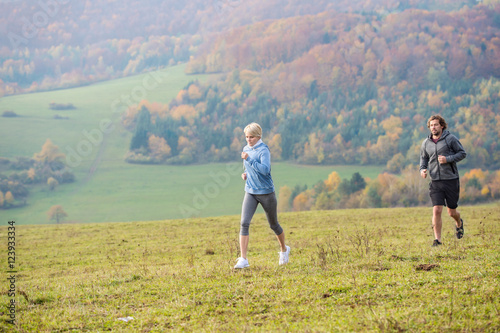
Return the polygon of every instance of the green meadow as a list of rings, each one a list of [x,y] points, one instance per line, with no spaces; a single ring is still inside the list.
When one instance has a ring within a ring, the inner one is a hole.
[[[482,206],[463,206],[460,210],[465,221],[465,237],[460,240],[455,239],[452,218],[444,217],[443,246],[431,247],[433,237],[430,224],[431,208],[366,209],[283,213],[279,217],[291,249],[290,263],[278,266],[278,245],[262,213],[256,215],[252,223],[248,258],[251,266],[243,270],[233,270],[238,254],[238,216],[118,223],[39,225],[15,225],[16,256],[14,280],[4,279],[0,301],[2,308],[0,330],[8,332],[291,332],[499,332],[500,326],[500,205],[494,204]],[[0,226],[0,239],[7,241],[8,224]],[[9,313],[15,317],[15,325],[9,324]],[[15,295],[8,295],[9,284]],[[7,308],[13,299],[16,307]]]
[[[127,164],[121,160],[102,163],[97,172],[87,181],[59,187],[56,191],[52,192],[42,186],[31,196],[29,207],[0,211],[4,220],[15,220],[20,224],[39,224],[50,223],[47,219],[46,213],[52,205],[61,205],[68,214],[67,222],[73,223],[88,222],[120,222],[237,214],[240,210],[244,192],[244,183],[240,177],[240,163],[198,165],[190,166],[147,166]],[[347,167],[307,167],[276,163],[273,167],[273,175],[277,186],[304,184],[312,185],[318,181],[326,178],[333,170],[337,170],[346,177],[350,177],[352,171]],[[377,168],[364,168],[375,175]],[[227,172],[231,170],[237,170],[239,174]]]
[[[50,192],[45,184],[32,188],[25,207],[0,211],[0,221],[14,220],[19,224],[49,224],[46,213],[54,205],[61,205],[68,215],[66,222],[80,223],[105,222],[119,222],[201,217],[237,214],[240,210],[244,184],[240,177],[240,158],[236,155],[233,163],[181,166],[127,164],[124,159],[132,136],[120,124],[122,114],[130,103],[146,99],[152,102],[168,103],[192,80],[209,80],[210,76],[189,76],[184,74],[184,66],[177,66],[163,70],[76,88],[0,98],[0,112],[11,110],[20,116],[15,118],[0,117],[0,131],[2,135],[0,142],[0,156],[11,158],[18,156],[31,157],[40,150],[48,138],[64,152],[76,177],[75,183],[62,185]],[[325,179],[333,171],[337,171],[342,178],[350,178],[354,172],[360,172],[364,177],[375,178],[383,167],[367,166],[358,167],[344,166],[305,166],[286,163],[273,163],[273,177],[278,191],[281,186],[310,185]],[[51,102],[64,104],[71,103],[77,108],[73,110],[56,111],[49,108]],[[55,114],[66,119],[54,119]]]

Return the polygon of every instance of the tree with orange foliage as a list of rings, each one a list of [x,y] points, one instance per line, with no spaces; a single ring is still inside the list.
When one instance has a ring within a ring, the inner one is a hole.
[[[309,210],[311,206],[311,201],[309,197],[306,193],[307,192],[302,192],[295,197],[293,201],[293,211],[302,211]]]
[[[500,197],[500,171],[495,171],[492,175],[488,184],[489,189],[491,197],[494,199],[496,199]]]
[[[42,150],[38,153],[34,153],[33,159],[44,164],[56,161],[59,161],[65,158],[65,154],[61,153],[59,150],[58,146],[54,145],[50,139],[47,139],[43,146],[42,145]]]
[[[15,200],[14,196],[11,191],[7,191],[5,194],[4,199],[4,206],[5,204],[6,203],[11,206],[14,204]]]
[[[151,135],[148,140],[149,144],[150,156],[156,161],[161,162],[165,160],[166,158],[170,156],[171,152],[171,148],[163,137],[158,137],[154,135]]]
[[[230,146],[231,151],[235,152],[239,152],[241,151],[241,147],[244,146],[240,141],[238,137],[234,137]],[[272,149],[269,150],[273,151]]]
[[[199,100],[202,96],[202,94],[199,87],[197,85],[193,84],[191,84],[188,89],[188,96],[190,100]]]
[[[291,210],[290,203],[289,205],[291,194],[292,196],[292,191],[289,187],[285,185],[285,186],[281,187],[279,191],[278,200],[278,207],[277,205],[278,212],[287,212]]]
[[[398,200],[400,196],[399,187],[399,181],[397,176],[387,173],[383,173],[378,175],[377,179],[380,185],[379,190],[382,202],[382,207],[392,207],[398,205]]]
[[[327,191],[331,192],[336,191],[338,187],[341,182],[341,179],[339,175],[336,171],[333,171],[333,172],[329,174],[328,178],[324,181]]]
[[[391,115],[389,118],[383,120],[381,123],[382,126],[385,131],[385,134],[378,137],[377,142],[372,148],[370,152],[370,156],[373,161],[382,162],[386,163],[393,158],[393,157],[398,150],[398,145],[400,137],[403,131],[403,124],[401,118],[396,116]]]
[[[178,120],[182,118],[184,118],[192,125],[194,121],[194,119],[197,113],[196,114],[196,109],[191,105],[187,104],[183,104],[176,107],[174,107],[171,111],[171,115],[174,119]]]
[[[281,134],[275,134],[268,143],[269,148],[272,154],[274,160],[281,160],[282,154],[282,149],[281,145],[282,143],[282,139]]]
[[[61,205],[55,205],[51,207],[47,213],[48,218],[50,221],[55,220],[57,224],[61,221],[66,217],[69,215],[64,211],[64,210]]]
[[[49,188],[51,191],[55,190],[55,189],[59,184],[59,183],[55,178],[51,177],[49,177],[47,181],[47,184]]]

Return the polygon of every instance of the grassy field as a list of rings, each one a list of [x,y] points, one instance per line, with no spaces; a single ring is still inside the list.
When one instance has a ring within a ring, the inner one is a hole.
[[[0,211],[0,220],[14,219],[21,224],[41,224],[50,223],[47,219],[46,213],[52,205],[61,205],[68,214],[67,223],[134,221],[230,215],[239,213],[244,192],[244,184],[240,177],[241,163],[197,165],[187,166],[150,166],[127,164],[123,160],[107,161],[103,160],[98,170],[86,181],[80,181],[74,184],[61,186],[54,192],[48,191],[46,187],[40,187],[31,194],[28,207]],[[346,166],[335,166],[323,167],[301,166],[276,162],[273,166],[273,176],[277,188],[287,185],[292,187],[296,184],[306,184],[311,186],[320,180],[324,180],[334,169],[344,178],[351,177],[354,168]],[[356,167],[364,175],[376,177],[381,168],[377,167]]]
[[[15,298],[9,297],[7,292],[9,281],[3,278],[0,301],[3,306],[0,327],[4,331],[31,332],[103,331],[132,332],[166,331],[213,332],[498,332],[500,328],[500,205],[494,204],[486,206],[468,206],[459,208],[465,220],[465,237],[457,241],[450,217],[444,217],[443,246],[432,249],[431,208],[423,208],[321,211],[279,214],[291,249],[290,264],[278,266],[278,245],[261,213],[253,219],[248,259],[251,266],[244,270],[232,270],[238,255],[238,220],[236,216],[144,222],[16,226],[16,249]],[[10,299],[15,299],[16,326],[6,323]],[[7,222],[0,227],[1,239],[7,242]],[[133,317],[127,323],[119,318]]]
[[[185,166],[151,166],[127,164],[123,161],[129,145],[131,134],[125,131],[120,124],[120,117],[128,100],[137,102],[142,98],[167,104],[191,79],[207,80],[209,76],[188,76],[183,73],[184,66],[176,66],[164,70],[78,88],[0,98],[0,112],[11,110],[21,116],[16,118],[0,118],[0,131],[2,135],[0,142],[0,156],[11,158],[18,156],[31,156],[40,150],[46,139],[51,139],[70,159],[71,167],[76,176],[76,183],[59,186],[56,191],[49,191],[46,185],[36,187],[31,192],[25,207],[0,211],[0,221],[14,219],[20,224],[48,224],[46,213],[52,205],[61,205],[68,215],[67,222],[94,222],[137,221],[225,215],[239,213],[244,185],[239,177],[241,164],[239,156],[235,156],[235,163]],[[323,167],[301,166],[283,163],[273,163],[273,176],[277,188],[286,185],[292,187],[305,184],[311,186],[335,170],[344,178],[350,178],[356,170],[364,176],[374,178],[383,167],[363,167],[335,166]],[[71,103],[78,109],[55,112],[48,107],[50,102]],[[99,134],[102,120],[112,121],[114,128],[101,138]],[[86,156],[73,154],[86,144],[91,148]],[[69,119],[53,119],[56,114]]]

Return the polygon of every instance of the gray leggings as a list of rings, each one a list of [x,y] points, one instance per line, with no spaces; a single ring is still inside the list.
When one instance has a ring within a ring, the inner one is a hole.
[[[276,235],[279,235],[284,231],[278,222],[277,213],[277,200],[274,192],[267,194],[253,194],[245,193],[245,195],[242,206],[240,235],[245,236],[249,236],[249,227],[253,216],[256,210],[259,203],[261,204],[264,210],[271,229],[273,230]]]

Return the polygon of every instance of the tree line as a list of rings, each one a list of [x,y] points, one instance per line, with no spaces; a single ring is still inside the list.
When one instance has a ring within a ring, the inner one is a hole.
[[[242,129],[248,123],[256,121],[265,129],[264,140],[270,147],[274,160],[284,160],[308,164],[338,164],[385,165],[389,172],[398,173],[407,166],[418,162],[420,144],[429,132],[426,126],[426,121],[430,115],[438,113],[446,117],[451,131],[459,137],[469,156],[463,163],[464,167],[490,169],[498,169],[500,164],[498,149],[500,126],[498,117],[500,81],[495,78],[481,79],[473,83],[466,93],[454,97],[440,89],[421,91],[414,90],[412,98],[417,99],[412,109],[390,108],[386,99],[370,99],[361,107],[350,110],[337,110],[330,104],[326,92],[311,100],[307,98],[291,103],[281,103],[268,92],[253,93],[248,82],[248,72],[235,70],[222,84],[202,84],[194,81],[180,91],[176,99],[167,105],[145,101],[131,107],[123,117],[123,125],[133,133],[127,162],[180,164],[231,161],[245,144]],[[435,108],[436,99],[449,107]]]
[[[293,211],[362,208],[405,207],[424,205],[429,202],[428,191],[428,180],[422,179],[417,166],[408,166],[398,176],[387,172],[379,174],[376,179],[364,179],[360,173],[354,173],[350,179],[341,179],[336,171],[332,172],[326,180],[319,182],[309,189],[305,186],[296,185],[293,189],[287,186],[281,187],[279,191],[278,208],[280,212]],[[486,171],[479,169],[471,169],[461,178],[460,201],[465,204],[482,203],[500,199],[500,171]]]

